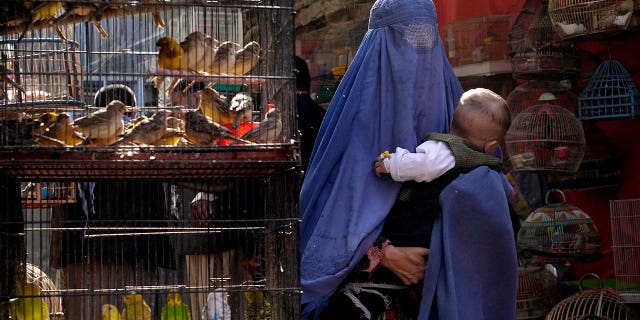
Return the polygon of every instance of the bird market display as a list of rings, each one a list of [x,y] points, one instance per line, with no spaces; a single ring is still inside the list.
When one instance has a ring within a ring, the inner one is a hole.
[[[297,129],[294,56],[294,0],[188,1],[184,0],[56,1],[8,1],[0,3],[0,173],[14,184],[1,185],[15,201],[2,201],[8,216],[0,222],[1,237],[16,243],[0,253],[1,265],[11,265],[10,270],[0,272],[0,319],[115,320],[162,320],[299,319],[300,292],[298,260],[298,198],[300,187],[299,133]],[[34,267],[42,271],[40,276],[27,276]]]

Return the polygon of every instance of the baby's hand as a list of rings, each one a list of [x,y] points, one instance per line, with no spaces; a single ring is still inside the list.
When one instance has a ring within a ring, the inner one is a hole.
[[[388,173],[384,164],[384,160],[388,158],[389,158],[390,155],[388,151],[385,151],[378,157],[374,160],[374,168],[376,175],[376,176],[380,177],[383,173]]]

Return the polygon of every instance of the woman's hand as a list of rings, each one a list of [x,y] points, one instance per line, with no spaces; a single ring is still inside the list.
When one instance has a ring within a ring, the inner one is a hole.
[[[380,264],[393,272],[407,285],[415,284],[424,279],[424,277],[426,266],[426,257],[429,253],[429,249],[421,247],[395,247],[392,245],[388,245],[383,251],[383,255]]]

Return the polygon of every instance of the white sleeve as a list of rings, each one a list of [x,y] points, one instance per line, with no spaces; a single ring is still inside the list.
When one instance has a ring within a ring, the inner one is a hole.
[[[390,155],[389,162],[389,172],[392,178],[397,181],[406,181],[429,182],[437,178],[455,166],[455,159],[450,149],[445,143],[438,141],[426,141],[417,147],[415,153],[411,153],[407,150],[400,147],[396,148],[396,152]]]

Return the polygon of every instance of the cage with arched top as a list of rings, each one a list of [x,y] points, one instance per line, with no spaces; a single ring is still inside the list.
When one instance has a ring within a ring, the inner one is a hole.
[[[514,54],[511,60],[512,69],[514,78],[521,79],[570,79],[575,78],[579,71],[578,64],[578,60],[575,47],[572,42],[562,42],[555,32],[548,14],[547,9],[546,1],[542,1],[538,6],[531,22],[522,38],[518,39],[512,39],[512,43]]]
[[[553,306],[560,301],[563,297],[557,278],[553,273],[543,267],[537,266],[527,266],[518,268],[518,288],[516,308],[516,319],[543,319]]]
[[[551,104],[563,107],[575,114],[578,102],[578,98],[576,94],[571,91],[564,81],[540,80],[532,79],[514,88],[509,94],[506,100],[511,110],[512,118],[527,108],[539,104]]]
[[[585,141],[584,132],[581,124],[574,114],[562,107],[550,104],[539,104],[528,108],[519,113],[513,120],[512,124],[505,137],[506,146],[510,161],[514,170],[519,171],[531,171],[572,174],[576,172],[583,158],[585,149]]]
[[[578,99],[578,116],[580,120],[601,119],[609,119],[634,117],[640,113],[640,91],[629,73],[621,63],[615,60],[611,59],[602,62],[595,71],[591,79],[583,91]]]
[[[634,9],[634,0],[550,0],[548,5],[549,15],[556,31],[561,38],[566,39],[588,36],[606,36],[612,33],[619,32],[627,29],[631,22]]]

